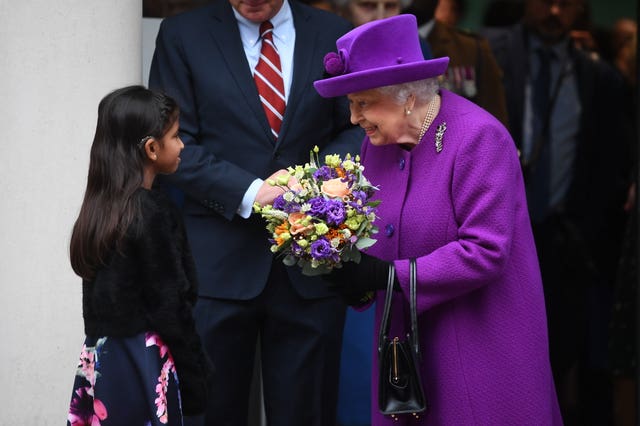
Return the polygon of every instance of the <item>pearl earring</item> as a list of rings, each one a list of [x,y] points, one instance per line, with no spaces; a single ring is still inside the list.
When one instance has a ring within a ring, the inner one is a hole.
[[[412,111],[409,109],[405,109],[405,114],[408,115],[406,116],[411,115]]]

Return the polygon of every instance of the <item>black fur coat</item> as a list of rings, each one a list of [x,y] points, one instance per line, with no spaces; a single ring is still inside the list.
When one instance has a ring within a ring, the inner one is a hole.
[[[212,366],[202,347],[192,315],[192,309],[197,299],[197,282],[195,268],[180,215],[164,195],[158,192],[141,189],[134,196],[140,204],[142,214],[130,227],[120,249],[113,252],[92,282],[83,282],[83,310],[85,333],[89,336],[129,337],[145,331],[156,332],[168,346],[173,357],[179,380],[183,413],[187,415],[200,414],[206,407],[208,382],[212,373]]]

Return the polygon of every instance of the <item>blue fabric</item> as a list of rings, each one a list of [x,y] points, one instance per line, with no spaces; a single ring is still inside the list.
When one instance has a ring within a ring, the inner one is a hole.
[[[136,425],[161,426],[183,426],[183,419],[176,370],[169,349],[155,333],[140,333],[131,337],[86,337],[82,350],[74,383],[67,421],[67,425],[83,425],[98,424],[102,426]]]
[[[550,156],[549,125],[547,121],[549,104],[551,80],[551,52],[545,48],[538,51],[540,64],[539,70],[533,86],[534,136],[533,140],[534,148],[539,142],[541,147],[539,155],[534,164],[529,182],[528,201],[530,209],[531,219],[535,222],[539,222],[546,217],[549,202]]]
[[[420,45],[423,55],[425,59],[433,59],[433,57],[432,52],[428,43],[426,39],[420,38]]]
[[[371,424],[371,380],[373,331],[375,308],[375,304],[364,311],[356,311],[350,308],[347,312],[343,337],[338,404],[338,424],[342,426],[363,426]]]

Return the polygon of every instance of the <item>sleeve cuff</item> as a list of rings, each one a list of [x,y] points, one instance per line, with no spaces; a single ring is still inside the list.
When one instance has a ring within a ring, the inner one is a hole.
[[[261,179],[255,179],[250,185],[243,197],[240,205],[237,211],[238,215],[245,219],[249,218],[252,212],[253,206],[254,201],[259,190],[264,181]]]

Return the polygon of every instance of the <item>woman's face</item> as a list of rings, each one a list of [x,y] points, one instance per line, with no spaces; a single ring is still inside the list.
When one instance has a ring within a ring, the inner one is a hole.
[[[354,93],[348,95],[352,123],[358,125],[364,129],[372,144],[378,146],[399,143],[403,143],[409,140],[408,132],[409,128],[405,105],[399,104],[396,99],[381,92],[377,89],[372,89]]]

